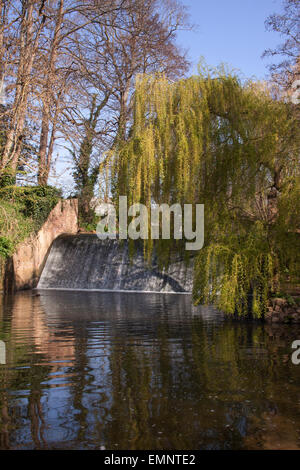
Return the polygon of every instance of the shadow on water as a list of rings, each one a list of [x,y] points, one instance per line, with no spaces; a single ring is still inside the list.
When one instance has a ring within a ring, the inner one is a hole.
[[[291,343],[300,337],[300,329],[286,325],[273,327],[260,324],[233,323],[223,320],[221,315],[210,307],[192,307],[190,296],[184,295],[93,293],[41,291],[39,296],[30,292],[3,299],[0,311],[0,339],[6,344],[6,364],[0,365],[0,449],[35,449],[90,449],[215,449],[300,448],[300,367],[291,363]]]

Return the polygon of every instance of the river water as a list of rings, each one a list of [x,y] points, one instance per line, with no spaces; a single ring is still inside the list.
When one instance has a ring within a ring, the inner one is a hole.
[[[0,449],[7,449],[191,449],[300,449],[300,365],[294,365],[291,360],[293,340],[300,339],[300,328],[286,325],[274,326],[226,321],[219,312],[207,307],[192,307],[190,295],[44,291],[23,293],[0,299],[0,339],[5,346],[5,357],[0,365]]]

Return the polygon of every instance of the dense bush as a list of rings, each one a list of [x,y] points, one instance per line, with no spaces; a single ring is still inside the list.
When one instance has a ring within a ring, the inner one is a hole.
[[[40,186],[36,187],[25,187],[7,186],[0,189],[0,199],[9,201],[13,204],[18,202],[24,205],[22,211],[25,217],[30,217],[32,218],[37,229],[41,226],[46,219],[48,215],[57,203],[62,193],[57,189],[52,187],[44,187]]]
[[[7,171],[3,173],[0,178],[0,188],[3,188],[9,186],[14,185],[16,181],[16,175],[9,171]]]
[[[13,244],[11,240],[4,236],[0,236],[0,256],[1,256],[5,258],[11,255],[13,251]]]
[[[5,257],[9,256],[13,251],[16,245],[27,237],[33,232],[38,231],[47,218],[50,212],[55,206],[59,200],[61,193],[58,189],[51,187],[19,187],[10,185],[0,188],[0,256]]]
[[[24,197],[37,197],[35,198],[45,197],[49,198],[54,197],[58,198],[61,197],[61,191],[55,187],[47,186],[31,186],[21,187],[10,185],[11,186],[2,187],[0,190],[0,199],[11,200],[17,201]]]

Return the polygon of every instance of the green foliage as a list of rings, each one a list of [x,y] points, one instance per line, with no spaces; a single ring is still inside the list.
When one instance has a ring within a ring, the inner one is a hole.
[[[61,191],[55,187],[45,186],[26,186],[22,187],[18,186],[7,186],[7,187],[0,189],[0,199],[10,200],[14,202],[17,201],[22,201],[24,197],[34,197],[39,198],[46,197],[51,198],[55,197],[57,198],[61,197]]]
[[[134,120],[128,141],[111,157],[112,177],[112,193],[116,203],[119,195],[128,195],[128,205],[140,202],[150,207],[151,203],[182,203],[205,203],[205,248],[199,252],[195,266],[194,297],[196,302],[214,302],[227,314],[243,316],[250,314],[257,318],[263,316],[271,292],[277,289],[283,279],[288,275],[290,280],[299,277],[299,235],[296,231],[300,228],[299,193],[299,156],[300,134],[294,108],[290,103],[274,100],[268,91],[261,86],[251,82],[242,83],[237,76],[220,69],[214,72],[202,72],[197,76],[171,83],[164,77],[138,77],[134,99]],[[157,241],[160,259],[167,259],[174,248],[174,242]],[[145,255],[148,260],[154,245],[150,237],[145,242]]]
[[[11,255],[13,251],[13,245],[11,241],[11,240],[4,236],[0,236],[0,257],[1,255],[4,259],[5,258]]]
[[[271,252],[267,243],[264,232],[266,228],[258,222],[251,227],[245,228],[240,224],[239,235],[224,232],[220,232],[218,237],[198,253],[195,268],[194,297],[197,303],[214,303],[227,314],[241,316],[252,315],[258,319],[265,313],[268,303],[269,294],[276,289],[276,274],[278,270],[278,260],[275,253]]]
[[[32,187],[27,187],[7,186],[7,187],[0,189],[0,199],[9,201],[13,204],[20,203],[23,205],[22,211],[25,217],[30,217],[34,222],[36,229],[40,228],[50,212],[58,202],[61,192],[56,188],[44,186]]]
[[[97,216],[94,211],[92,212],[93,216],[91,222],[86,222],[81,218],[79,221],[80,228],[88,232],[95,232],[97,227],[97,225],[101,217]]]
[[[13,204],[11,202],[0,199],[0,235],[5,237],[11,241],[14,250],[17,244],[29,236],[35,229],[33,220],[24,216],[24,204],[20,203],[20,202]],[[10,255],[12,253],[6,253],[6,255]]]
[[[0,188],[3,188],[9,186],[14,185],[16,181],[16,178],[15,173],[6,169],[6,171],[1,174],[0,177]]]
[[[17,244],[26,238],[32,233],[38,231],[47,218],[50,212],[55,206],[59,200],[60,195],[60,191],[52,187],[27,187],[7,186],[0,189],[0,230],[1,238],[5,239],[1,253],[2,256],[9,256],[13,251]]]

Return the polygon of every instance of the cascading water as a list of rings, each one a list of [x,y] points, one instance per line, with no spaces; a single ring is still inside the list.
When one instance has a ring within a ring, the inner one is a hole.
[[[128,291],[178,293],[192,293],[193,270],[192,263],[187,266],[182,260],[176,259],[167,269],[160,271],[154,257],[151,269],[145,264],[142,247],[138,247],[135,254],[132,258],[129,256],[127,240],[121,245],[118,240],[100,240],[96,235],[89,234],[63,235],[57,238],[53,243],[38,285],[38,289],[59,289]]]

